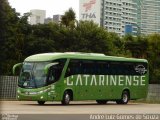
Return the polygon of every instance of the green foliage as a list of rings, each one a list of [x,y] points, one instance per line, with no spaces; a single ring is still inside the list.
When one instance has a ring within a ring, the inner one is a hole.
[[[149,62],[150,72],[150,78],[152,81],[150,82],[156,83],[160,83],[160,34],[151,34],[153,35],[149,35],[148,38],[148,43],[147,54],[147,58]]]
[[[75,51],[73,50],[77,49],[77,51],[86,52],[92,52],[103,53],[110,54],[111,52],[112,42],[108,37],[109,34],[108,33],[104,28],[100,27],[99,28],[97,24],[96,24],[91,21],[80,21],[77,26],[75,30],[76,34],[74,35],[77,35],[73,38],[75,38],[74,42],[75,42],[74,46],[71,44],[74,49],[71,51]],[[78,45],[77,43],[78,41]]]
[[[110,32],[108,36],[109,38],[112,42],[113,43],[111,47],[112,52],[111,55],[125,57],[131,57],[131,52],[130,51],[125,49],[125,41],[119,37],[116,33]]]
[[[61,24],[67,26],[65,27],[69,27],[74,28],[75,24],[75,22],[76,18],[75,13],[71,7],[69,10],[65,12],[66,13],[62,16],[61,20]]]
[[[15,12],[15,9],[12,9],[9,5],[8,1],[6,0],[0,0],[0,27],[1,25],[0,34],[0,45],[1,43],[0,49],[1,53],[0,51],[0,73],[6,72],[5,70],[8,68],[10,68],[10,66],[13,60],[8,59],[8,56],[6,55],[8,52],[8,48],[12,48],[13,49],[14,44],[10,44],[13,42],[13,39],[16,39],[15,31],[17,31],[17,22],[19,19],[19,14]],[[12,57],[14,55],[13,53]],[[8,45],[10,46],[7,46]]]
[[[147,37],[140,37],[142,36],[134,37],[130,35],[126,35],[123,39],[125,43],[125,48],[124,46],[125,50],[129,50],[131,52],[132,56],[132,57],[141,58],[146,58],[147,52],[146,54],[148,46],[148,42],[146,38]]]

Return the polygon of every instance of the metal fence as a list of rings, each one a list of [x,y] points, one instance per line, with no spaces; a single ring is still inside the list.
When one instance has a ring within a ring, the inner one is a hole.
[[[18,81],[18,77],[16,76],[0,76],[0,99],[8,99],[6,100],[11,99],[16,99],[16,90]]]
[[[160,84],[150,84],[148,90],[149,90],[148,93],[147,100],[152,101],[160,101]]]

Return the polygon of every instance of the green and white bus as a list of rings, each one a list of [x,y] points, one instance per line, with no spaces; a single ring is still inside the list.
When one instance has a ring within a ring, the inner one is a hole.
[[[65,105],[69,104],[71,100],[72,101],[95,100],[99,104],[105,104],[109,101],[116,101],[117,104],[127,104],[129,100],[133,100],[142,98],[146,98],[147,92],[149,75],[148,64],[147,60],[143,59],[128,58],[111,56],[107,56],[103,54],[89,53],[68,52],[64,53],[50,53],[38,54],[30,56],[25,59],[23,63],[19,63],[13,66],[13,72],[15,73],[17,67],[21,65],[21,70],[19,78],[17,92],[17,96],[18,100],[31,101],[38,101],[38,104],[43,104],[48,101],[61,101]]]

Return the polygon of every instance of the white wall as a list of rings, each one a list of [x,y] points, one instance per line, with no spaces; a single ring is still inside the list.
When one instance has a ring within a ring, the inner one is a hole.
[[[44,23],[46,16],[46,11],[44,10],[31,10],[30,13],[31,11],[30,22],[31,25],[41,23],[39,24],[44,24]]]

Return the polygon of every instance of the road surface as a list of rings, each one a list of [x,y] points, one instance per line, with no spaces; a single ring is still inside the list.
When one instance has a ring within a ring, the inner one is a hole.
[[[0,113],[3,114],[160,114],[160,104],[154,104],[136,103],[129,103],[126,105],[117,105],[116,103],[112,102],[109,103],[105,105],[101,105],[95,104],[97,103],[93,101],[77,102],[71,102],[70,105],[66,106],[61,105],[61,103],[59,102],[46,102],[46,104],[42,106],[38,105],[37,102],[31,101],[0,101]]]

